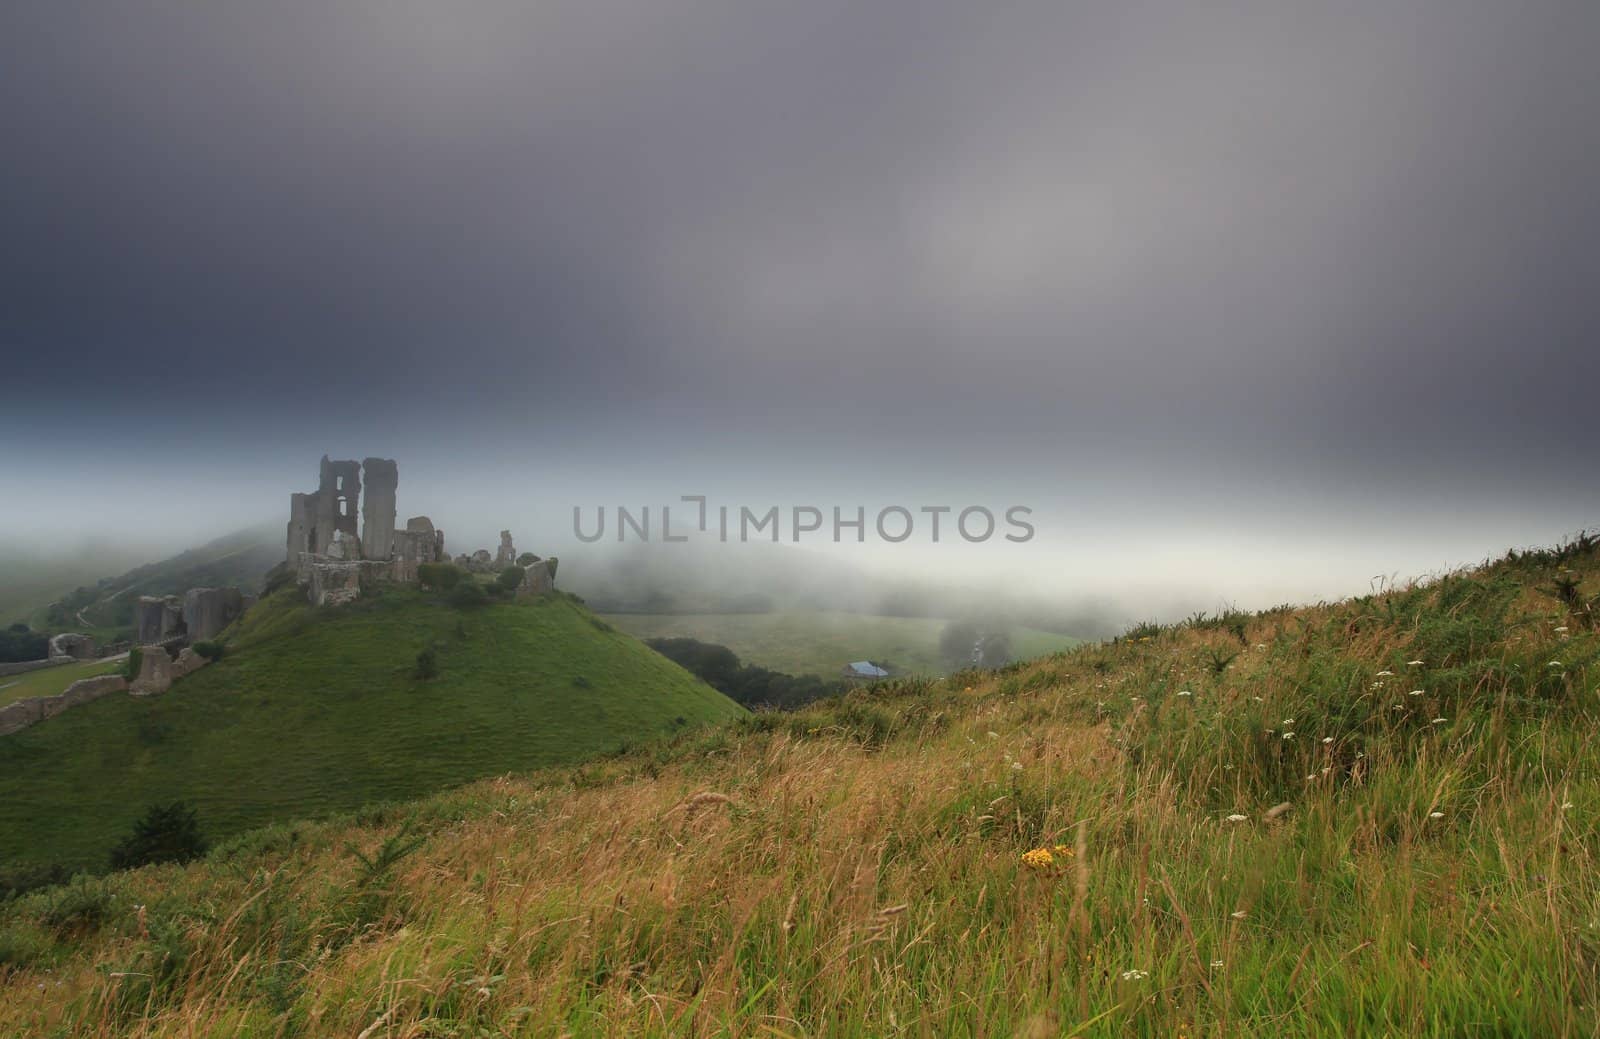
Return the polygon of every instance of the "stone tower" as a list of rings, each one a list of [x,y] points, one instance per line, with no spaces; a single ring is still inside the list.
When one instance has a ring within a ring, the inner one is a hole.
[[[396,460],[367,457],[362,464],[365,480],[365,497],[362,503],[362,528],[361,532],[362,554],[367,559],[384,560],[389,558],[393,550],[396,519],[396,495],[398,476]]]

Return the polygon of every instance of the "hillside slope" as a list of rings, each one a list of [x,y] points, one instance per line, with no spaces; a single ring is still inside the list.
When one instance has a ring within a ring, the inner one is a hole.
[[[265,524],[224,535],[197,547],[82,586],[51,604],[41,603],[29,612],[30,623],[38,630],[80,630],[105,638],[128,637],[138,596],[179,594],[195,587],[237,586],[250,595],[260,590],[266,572],[282,560],[284,552],[282,524]]]
[[[13,964],[0,992],[0,1034],[118,1035],[957,1035],[1026,1036],[1593,1035],[1600,990],[1600,753],[1599,644],[1590,605],[1600,594],[1600,564],[1589,541],[1349,602],[1140,630],[1121,640],[990,673],[880,688],[789,715],[759,715],[586,766],[497,779],[381,814],[257,832],[189,867],[154,867],[0,907],[0,961]]]
[[[419,796],[465,780],[611,752],[629,741],[744,713],[735,704],[640,643],[606,625],[566,597],[458,611],[411,589],[394,588],[350,607],[313,611],[292,588],[262,603],[228,633],[229,656],[152,699],[111,696],[0,740],[0,861],[102,866],[108,849],[150,802],[183,797],[197,807],[208,834],[222,836],[278,819],[349,809],[372,801]],[[414,677],[416,654],[436,646],[439,674],[429,681]]]

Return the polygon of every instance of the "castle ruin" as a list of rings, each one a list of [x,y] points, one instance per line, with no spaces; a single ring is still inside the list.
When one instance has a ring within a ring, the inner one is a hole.
[[[445,550],[444,534],[425,516],[410,517],[403,528],[396,528],[397,463],[393,459],[331,460],[326,455],[321,459],[319,486],[315,492],[291,494],[285,559],[314,605],[337,605],[359,599],[363,584],[375,581],[413,583],[419,580],[419,569],[423,564],[452,562]],[[497,572],[514,565],[516,557],[510,531],[502,531],[500,548],[493,557],[486,549],[456,558],[456,564],[475,572]],[[542,595],[552,590],[557,560],[534,557],[518,595]]]

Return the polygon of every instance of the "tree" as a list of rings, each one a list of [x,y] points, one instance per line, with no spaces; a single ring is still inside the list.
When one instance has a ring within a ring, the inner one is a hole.
[[[143,817],[136,822],[131,833],[111,850],[111,865],[113,869],[130,869],[148,864],[170,862],[187,862],[204,855],[208,845],[201,832],[195,811],[180,800],[166,805],[151,805]]]

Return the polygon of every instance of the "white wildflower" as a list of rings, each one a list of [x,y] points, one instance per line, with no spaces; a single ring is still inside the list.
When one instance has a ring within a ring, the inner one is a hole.
[[[1429,814],[1429,819],[1435,820],[1444,819],[1444,813],[1439,811],[1434,811]]]
[[[1557,660],[1552,660],[1548,662],[1547,666],[1552,667],[1562,667],[1564,666],[1561,661]]]
[[[1407,661],[1408,666],[1416,667],[1417,666],[1424,666],[1425,661],[1418,659]]]
[[[1560,806],[1562,810],[1572,809],[1574,806],[1572,802],[1563,802]]]
[[[1441,716],[1440,717],[1436,717],[1431,720],[1431,724],[1444,724],[1447,720],[1445,717]]]
[[[1282,739],[1287,740],[1291,740],[1295,738],[1295,733],[1292,731],[1287,731],[1282,734]]]
[[[1394,673],[1388,670],[1382,670],[1377,673],[1377,677],[1392,677]]]
[[[1210,962],[1210,967],[1213,969],[1221,969],[1224,965],[1224,961],[1218,959]]]
[[[1246,821],[1248,817],[1242,814],[1235,813],[1227,816],[1225,821],[1232,823],[1237,823]]]
[[[1333,743],[1334,741],[1333,737],[1329,736],[1330,737],[1324,737],[1321,742],[1325,745]]]
[[[1415,697],[1425,695],[1425,690],[1421,689],[1417,689],[1409,691],[1408,695]]]
[[[1138,969],[1131,969],[1126,971],[1122,972],[1121,977],[1123,981],[1135,981],[1145,979],[1149,977],[1149,972]]]
[[[1182,690],[1184,691],[1180,691],[1175,695],[1182,697],[1189,697],[1193,695],[1191,691],[1187,690]]]
[[[1249,914],[1244,910],[1237,910],[1230,914],[1233,919],[1245,919]]]
[[[1295,719],[1291,718],[1286,718],[1281,722],[1285,726],[1289,726],[1294,725]]]

